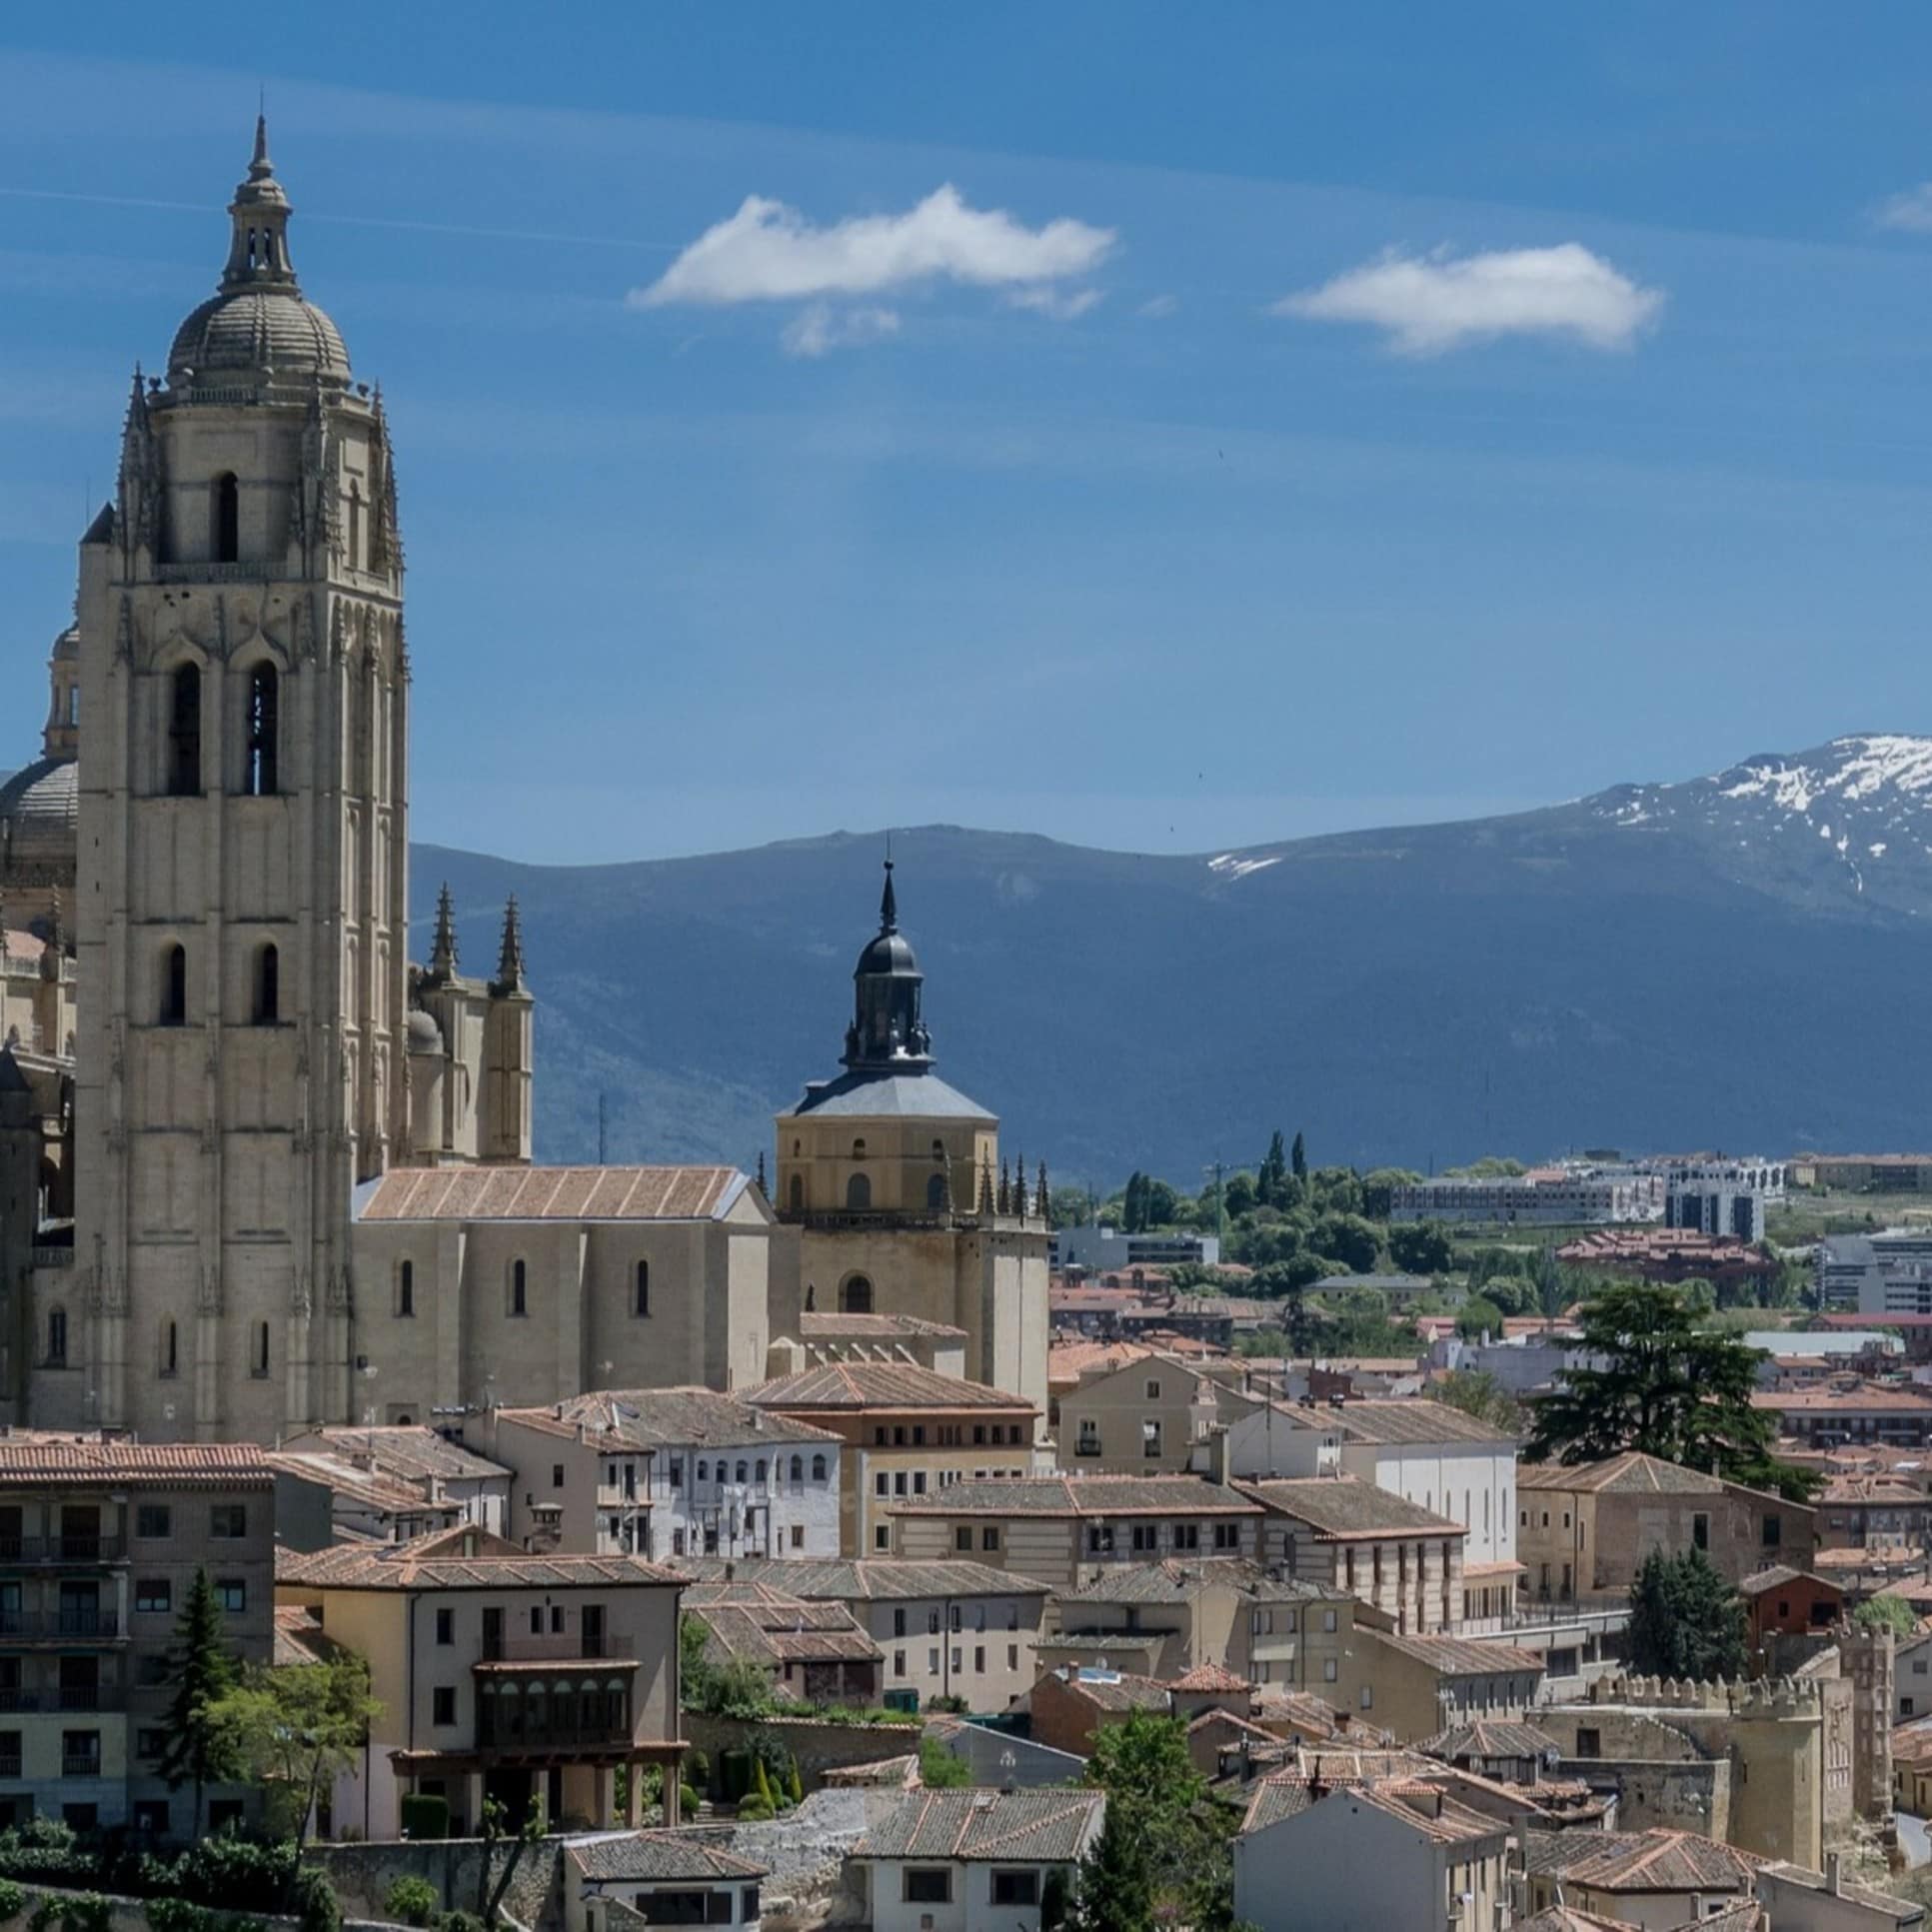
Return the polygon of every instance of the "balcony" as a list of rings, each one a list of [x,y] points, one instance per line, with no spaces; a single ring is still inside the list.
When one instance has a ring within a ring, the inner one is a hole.
[[[125,1557],[125,1542],[117,1535],[75,1532],[46,1536],[0,1535],[0,1565],[72,1564],[97,1565],[120,1562]]]
[[[0,1640],[39,1640],[58,1641],[115,1639],[122,1635],[117,1614],[112,1608],[35,1611],[0,1609]]]
[[[635,1660],[628,1657],[620,1659],[613,1652],[612,1639],[608,1634],[509,1634],[493,1640],[486,1637],[479,1660],[486,1663],[549,1662],[592,1660],[623,1663],[635,1668]]]
[[[62,1753],[62,1776],[70,1778],[96,1778],[102,1775],[102,1761],[99,1751],[88,1753]]]
[[[91,1686],[0,1686],[0,1715],[47,1713],[117,1713],[127,1710],[127,1685],[117,1683]]]

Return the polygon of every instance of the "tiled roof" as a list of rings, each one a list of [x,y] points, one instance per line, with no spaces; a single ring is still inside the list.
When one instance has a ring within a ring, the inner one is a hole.
[[[1049,1788],[1003,1791],[976,1789],[924,1790],[911,1796],[873,1825],[851,1852],[853,1858],[986,1861],[1069,1864],[1077,1861],[1099,1823],[1104,1800],[1100,1792]]]
[[[1259,1781],[1240,1827],[1243,1834],[1261,1829],[1304,1813],[1318,1804],[1341,1803],[1371,1807],[1392,1817],[1434,1842],[1454,1845],[1509,1836],[1509,1827],[1503,1821],[1477,1814],[1444,1795],[1440,1787],[1427,1781],[1400,1777],[1376,1777],[1359,1782],[1334,1780],[1324,1766],[1317,1783],[1306,1771],[1277,1774]]]
[[[1203,1514],[1260,1515],[1260,1506],[1239,1491],[1189,1475],[1118,1477],[1095,1475],[972,1479],[953,1485],[939,1495],[895,1505],[895,1514],[955,1516],[967,1514],[1082,1518],[1089,1516]]]
[[[1631,1932],[1630,1921],[1606,1919],[1566,1905],[1554,1905],[1527,1918],[1519,1918],[1513,1921],[1515,1932]]]
[[[1507,1645],[1460,1637],[1407,1635],[1373,1630],[1358,1632],[1358,1639],[1377,1642],[1415,1659],[1442,1676],[1477,1676],[1500,1673],[1543,1672],[1544,1660],[1540,1653]]]
[[[397,1514],[460,1514],[463,1504],[451,1499],[432,1503],[421,1488],[380,1470],[362,1469],[344,1455],[312,1450],[277,1450],[267,1454],[271,1467],[281,1474],[301,1478],[327,1487],[333,1494],[348,1497],[370,1509]]]
[[[585,1879],[604,1881],[754,1881],[768,1874],[769,1868],[734,1854],[719,1843],[716,1826],[659,1830],[573,1841],[566,1849]]]
[[[1564,1832],[1558,1833],[1526,1832],[1521,1844],[1525,1869],[1530,1875],[1559,1875],[1564,1882],[1597,1891],[1642,1893],[1750,1891],[1761,1860],[1698,1834],[1659,1828],[1640,1833]]]
[[[309,1665],[324,1661],[341,1647],[323,1631],[322,1626],[307,1607],[279,1605],[274,1608],[275,1617],[273,1663],[277,1668]]]
[[[1839,1895],[1880,1914],[1888,1914],[1902,1923],[1912,1923],[1909,1915],[1920,1909],[1914,1903],[1872,1887],[1857,1883],[1847,1878],[1840,1881]],[[1826,1875],[1813,1869],[1789,1862],[1779,1861],[1761,1867],[1763,1876],[1806,1890],[1823,1893],[1830,1889]]]
[[[1756,1392],[1750,1398],[1753,1407],[1776,1412],[1839,1413],[1896,1412],[1922,1414],[1932,1409],[1932,1389],[1866,1383],[1850,1389],[1811,1386],[1798,1389]]]
[[[559,1220],[655,1221],[717,1219],[729,1209],[749,1182],[740,1170],[727,1166],[622,1166],[542,1167],[475,1166],[428,1168],[394,1168],[357,1190],[355,1213],[362,1221]]]
[[[1306,1580],[1273,1578],[1262,1563],[1241,1557],[1208,1557],[1195,1559],[1171,1558],[1154,1561],[1107,1564],[1090,1580],[1076,1588],[1057,1591],[1061,1602],[1122,1604],[1179,1603],[1190,1601],[1204,1587],[1226,1587],[1256,1601],[1293,1602],[1344,1599],[1347,1593],[1338,1588],[1324,1589]]]
[[[1323,1539],[1423,1534],[1464,1536],[1467,1529],[1401,1496],[1355,1477],[1343,1476],[1269,1480],[1238,1485],[1244,1493],[1257,1499],[1271,1510],[1310,1524]]]
[[[749,1390],[747,1399],[763,1408],[849,1411],[865,1409],[962,1409],[1037,1413],[1024,1397],[980,1383],[907,1363],[833,1361],[817,1364]]]
[[[1421,1397],[1355,1399],[1328,1411],[1331,1422],[1338,1423],[1349,1437],[1366,1444],[1386,1445],[1449,1442],[1509,1444],[1514,1436],[1450,1405]]]
[[[702,1620],[710,1634],[709,1650],[717,1661],[749,1661],[771,1669],[790,1663],[837,1662],[877,1663],[883,1653],[843,1603],[805,1600],[763,1585],[734,1583],[694,1586],[685,1596],[683,1609]]]
[[[1341,1734],[1341,1715],[1336,1708],[1314,1693],[1280,1685],[1264,1684],[1256,1687],[1254,1705],[1256,1717],[1265,1724],[1285,1723],[1298,1732],[1315,1738],[1330,1738]],[[1350,1722],[1348,1734],[1365,1733],[1371,1728]]]
[[[631,1556],[576,1554],[533,1555],[501,1539],[470,1528],[455,1528],[391,1545],[337,1545],[314,1552],[276,1551],[276,1583],[329,1589],[430,1591],[475,1588],[554,1588],[626,1584],[680,1586],[688,1580],[682,1571]]]
[[[140,1444],[122,1440],[59,1438],[39,1434],[27,1440],[18,1435],[0,1438],[0,1487],[42,1486],[54,1483],[85,1485],[246,1488],[271,1486],[274,1474],[262,1448],[249,1444],[182,1443]]]
[[[1726,1485],[1716,1476],[1633,1450],[1597,1461],[1572,1464],[1552,1462],[1522,1464],[1518,1471],[1518,1488],[1557,1489],[1596,1493],[1720,1494]]]
[[[997,1596],[1007,1598],[1051,1594],[1050,1586],[1025,1576],[964,1559],[911,1560],[891,1557],[821,1559],[688,1557],[679,1559],[682,1568],[705,1581],[722,1581],[728,1564],[736,1577],[766,1583],[798,1597],[839,1601],[883,1601]]]
[[[293,1451],[316,1446],[344,1455],[367,1454],[381,1470],[413,1481],[432,1475],[451,1481],[500,1479],[512,1475],[512,1471],[425,1425],[385,1425],[381,1426],[327,1425],[303,1436],[287,1438],[282,1446]]]
[[[1087,1370],[1098,1366],[1117,1367],[1150,1354],[1152,1350],[1137,1341],[1081,1341],[1050,1343],[1047,1353],[1047,1377],[1049,1385],[1074,1385]]]
[[[798,1317],[800,1337],[805,1340],[882,1340],[900,1337],[918,1337],[944,1339],[966,1339],[965,1329],[908,1315],[881,1312],[863,1313],[807,1312]]]
[[[700,1386],[591,1391],[551,1405],[500,1409],[498,1417],[550,1434],[576,1438],[581,1430],[602,1445],[648,1449],[672,1446],[721,1447],[840,1441],[835,1432],[772,1414],[741,1397]]]
[[[1452,1727],[1416,1747],[1427,1755],[1448,1762],[1513,1758],[1540,1759],[1557,1751],[1554,1739],[1534,1725],[1514,1722],[1479,1720]]]
[[[1168,1688],[1173,1691],[1188,1693],[1242,1692],[1250,1688],[1249,1680],[1217,1663],[1205,1662],[1194,1666],[1180,1676],[1169,1681]]]
[[[1168,1686],[1158,1679],[1130,1672],[1092,1670],[1084,1667],[1052,1673],[1063,1690],[1080,1696],[1102,1710],[1121,1712],[1137,1710],[1167,1711],[1170,1707]]]
[[[1775,1565],[1743,1577],[1737,1587],[1742,1595],[1756,1596],[1801,1580],[1837,1591],[1840,1586],[1814,1574],[1784,1565]]]

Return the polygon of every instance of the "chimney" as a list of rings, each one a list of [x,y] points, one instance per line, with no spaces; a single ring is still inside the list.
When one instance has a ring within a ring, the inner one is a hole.
[[[1206,1476],[1209,1481],[1224,1486],[1229,1482],[1229,1462],[1228,1431],[1224,1425],[1215,1425],[1210,1427],[1205,1439],[1207,1467]]]
[[[735,1581],[736,1569],[735,1559],[727,1558],[725,1565],[725,1581],[729,1583]]]

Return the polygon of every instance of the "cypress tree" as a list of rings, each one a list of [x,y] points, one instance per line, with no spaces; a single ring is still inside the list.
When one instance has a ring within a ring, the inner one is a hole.
[[[175,1690],[168,1714],[167,1747],[158,1768],[172,1790],[191,1782],[194,1792],[193,1837],[201,1837],[206,1785],[239,1778],[242,1768],[231,1738],[211,1714],[214,1704],[234,1687],[239,1677],[236,1662],[224,1643],[223,1613],[205,1567],[198,1569],[176,1623],[176,1641],[169,1658]]]
[[[1303,1133],[1298,1129],[1293,1140],[1290,1158],[1291,1171],[1296,1180],[1305,1181],[1307,1174],[1306,1154]]]

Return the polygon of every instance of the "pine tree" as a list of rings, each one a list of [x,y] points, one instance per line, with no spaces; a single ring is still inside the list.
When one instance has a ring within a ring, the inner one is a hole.
[[[1152,1877],[1145,1843],[1129,1806],[1109,1806],[1097,1838],[1079,1868],[1073,1905],[1064,1923],[1076,1932],[1154,1932]]]
[[[1281,1132],[1278,1128],[1273,1131],[1267,1152],[1258,1170],[1255,1187],[1257,1199],[1263,1206],[1278,1207],[1284,1204],[1287,1191],[1287,1161]]]
[[[1292,1175],[1296,1180],[1305,1182],[1307,1175],[1307,1167],[1304,1137],[1301,1131],[1297,1130],[1293,1140],[1290,1158],[1290,1164]]]
[[[193,1836],[201,1836],[205,1789],[209,1784],[230,1781],[242,1775],[243,1765],[228,1728],[213,1707],[236,1686],[239,1674],[236,1661],[225,1645],[223,1614],[205,1567],[198,1569],[176,1624],[176,1642],[169,1659],[175,1694],[168,1711],[167,1746],[157,1768],[172,1790],[191,1782],[194,1791]]]
[[[1631,1617],[1627,1640],[1632,1667],[1641,1674],[1704,1680],[1742,1677],[1748,1666],[1747,1616],[1742,1599],[1712,1565],[1703,1551],[1694,1547],[1671,1557],[1654,1548],[1646,1555],[1630,1591]]]

